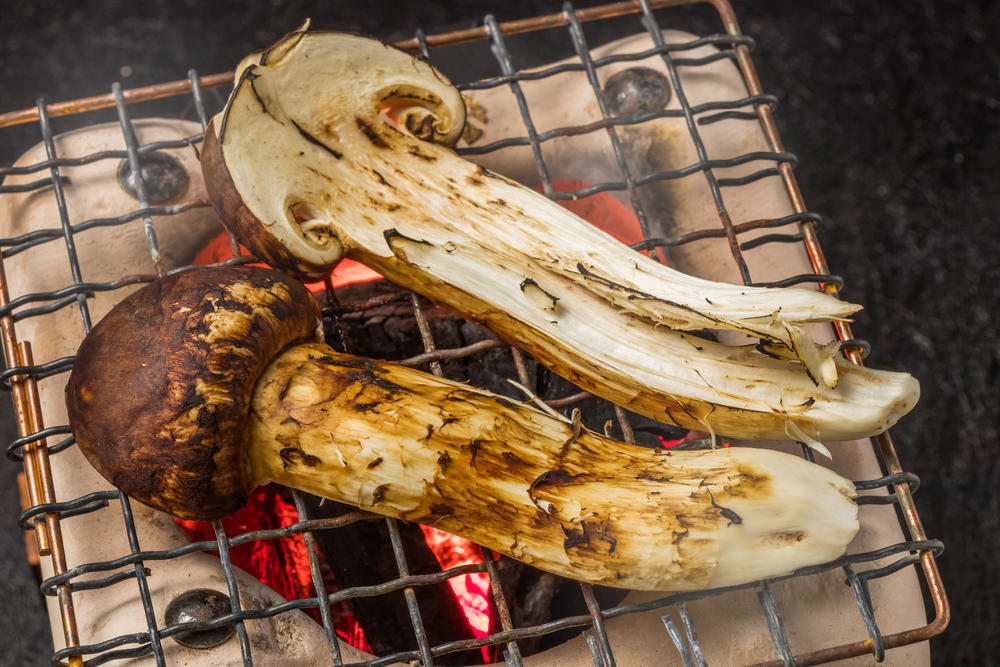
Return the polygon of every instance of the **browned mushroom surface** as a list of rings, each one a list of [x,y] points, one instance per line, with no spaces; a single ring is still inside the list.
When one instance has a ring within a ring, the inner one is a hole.
[[[804,325],[847,318],[859,307],[815,290],[742,286],[704,280],[673,270],[629,248],[540,194],[458,157],[448,145],[460,134],[465,111],[460,93],[432,66],[375,39],[335,32],[296,32],[240,63],[234,94],[208,127],[201,160],[207,188],[219,215],[247,247],[276,267],[300,276],[322,276],[345,255],[487,327],[579,386],[633,411],[684,427],[735,437],[803,440],[823,449],[820,440],[848,440],[883,432],[913,407],[919,397],[919,384],[910,375],[861,368],[847,362],[834,345],[820,345],[807,334]],[[691,333],[707,327],[746,334],[762,343],[730,346],[692,339]]]
[[[214,519],[234,510],[254,486],[273,481],[393,517],[434,525],[551,572],[593,582],[637,589],[692,589],[739,584],[839,557],[858,528],[853,485],[825,468],[779,452],[744,448],[673,452],[627,445],[510,399],[404,367],[344,354],[314,340],[319,310],[306,289],[278,272],[252,268],[198,269],[167,277],[140,290],[117,306],[83,342],[67,390],[69,416],[80,448],[104,476],[134,498],[182,518]]]

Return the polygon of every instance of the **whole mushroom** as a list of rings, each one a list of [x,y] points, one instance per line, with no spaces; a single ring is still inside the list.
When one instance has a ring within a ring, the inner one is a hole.
[[[409,54],[372,38],[335,32],[297,31],[239,64],[235,88],[225,108],[208,124],[201,156],[209,196],[221,219],[249,250],[275,267],[301,277],[323,277],[345,256],[364,263],[386,277],[486,327],[580,387],[635,412],[690,429],[741,438],[802,440],[826,451],[818,441],[855,439],[885,431],[916,404],[920,388],[912,376],[854,366],[839,354],[838,345],[818,345],[807,332],[806,324],[846,319],[860,307],[815,290],[737,285],[703,280],[678,272],[634,251],[537,192],[461,158],[450,147],[461,133],[465,111],[460,93],[438,70]],[[705,328],[739,332],[757,340],[741,346],[723,345],[697,336]]]
[[[265,269],[234,267],[194,270],[169,276],[127,297],[97,325],[82,344],[66,391],[70,421],[80,448],[100,473],[131,497],[181,518],[216,519],[237,509],[255,486],[272,481],[388,516],[433,525],[543,569],[580,580],[635,589],[676,590],[728,586],[780,575],[839,557],[858,529],[853,484],[825,468],[787,454],[740,447],[679,453],[624,444],[510,399],[405,367],[344,354],[318,342],[319,307],[305,288],[285,275]]]

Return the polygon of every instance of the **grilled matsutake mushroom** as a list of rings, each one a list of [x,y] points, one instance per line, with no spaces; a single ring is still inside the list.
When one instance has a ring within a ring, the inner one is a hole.
[[[395,48],[362,36],[327,32],[296,32],[239,65],[235,89],[224,111],[211,120],[202,151],[202,165],[210,197],[223,220],[250,250],[276,267],[301,277],[323,277],[344,255],[359,260],[393,280],[485,326],[583,388],[637,412],[684,427],[739,437],[848,440],[884,431],[915,404],[920,390],[912,376],[859,368],[845,361],[833,346],[819,346],[804,331],[803,324],[844,319],[860,308],[815,290],[744,287],[701,280],[670,269],[630,249],[542,195],[458,157],[450,147],[463,128],[464,108],[460,93],[433,67]],[[762,349],[719,345],[690,335],[705,328],[735,330],[761,340]]]
[[[282,275],[262,268],[201,269],[172,275],[127,297],[94,328],[79,350],[67,391],[70,422],[81,450],[109,481],[136,499],[182,518],[215,519],[237,509],[254,486],[273,481],[389,516],[434,525],[551,572],[592,582],[638,589],[693,589],[740,584],[831,560],[842,554],[858,527],[853,485],[825,468],[784,453],[744,448],[675,452],[623,444],[509,399],[404,367],[343,354],[317,341],[318,307],[304,287]]]

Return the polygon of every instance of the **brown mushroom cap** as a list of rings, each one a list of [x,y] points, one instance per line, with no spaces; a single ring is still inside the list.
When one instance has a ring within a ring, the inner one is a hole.
[[[136,500],[181,518],[208,520],[227,515],[243,504],[249,491],[243,449],[252,393],[258,378],[271,361],[290,346],[317,340],[320,314],[317,303],[301,284],[276,271],[248,267],[198,269],[169,276],[140,289],[121,302],[100,321],[80,346],[67,387],[67,404],[70,423],[81,451],[107,480]]]

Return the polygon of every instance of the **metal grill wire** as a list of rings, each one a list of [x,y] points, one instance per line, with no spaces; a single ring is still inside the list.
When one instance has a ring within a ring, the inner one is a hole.
[[[254,664],[245,622],[300,609],[319,609],[334,664],[343,664],[329,610],[330,605],[357,596],[403,590],[418,644],[415,649],[369,661],[370,666],[417,660],[429,666],[442,654],[488,646],[500,646],[508,665],[522,664],[516,640],[577,628],[582,630],[597,667],[613,667],[616,659],[604,626],[607,619],[654,610],[675,610],[681,621],[683,635],[669,613],[661,617],[684,665],[706,664],[686,602],[721,594],[723,590],[668,595],[651,602],[600,609],[589,584],[580,584],[588,614],[561,618],[540,625],[515,628],[496,574],[506,560],[495,561],[486,549],[486,564],[461,566],[434,575],[410,575],[396,520],[385,519],[400,577],[377,586],[325,592],[313,532],[372,518],[361,511],[335,519],[309,520],[299,492],[292,493],[301,521],[285,528],[228,536],[216,521],[216,539],[159,552],[143,551],[138,543],[128,498],[116,491],[104,491],[73,499],[35,504],[20,516],[19,525],[27,531],[50,516],[65,518],[98,510],[118,500],[128,534],[130,553],[112,561],[77,564],[41,582],[42,593],[71,599],[73,591],[104,588],[134,578],[145,614],[147,630],[84,646],[72,646],[52,654],[53,664],[83,655],[88,666],[151,654],[157,665],[165,664],[162,641],[183,632],[235,625],[245,666]],[[696,68],[720,58],[736,59],[736,47],[753,48],[751,38],[715,33],[686,44],[666,43],[650,3],[644,0],[639,5],[641,23],[656,45],[653,50],[592,60],[579,15],[569,2],[562,9],[578,62],[525,73],[515,68],[500,25],[489,15],[483,23],[501,75],[458,86],[464,90],[507,86],[517,99],[526,135],[462,150],[471,156],[513,145],[531,146],[545,193],[553,199],[578,198],[605,191],[627,191],[645,237],[636,250],[673,246],[708,237],[726,237],[745,284],[754,284],[741,253],[752,244],[739,244],[739,235],[752,229],[795,227],[822,222],[817,214],[805,212],[779,218],[732,223],[722,199],[722,190],[776,174],[781,163],[795,163],[793,154],[769,151],[709,160],[698,126],[724,120],[758,122],[757,105],[776,106],[776,99],[768,94],[693,106],[687,102],[678,68]],[[58,202],[59,226],[0,240],[4,259],[39,244],[63,237],[74,284],[54,292],[20,295],[0,307],[0,317],[11,323],[77,305],[85,332],[92,326],[86,295],[150,281],[164,274],[151,217],[172,215],[209,203],[195,200],[168,207],[148,207],[141,183],[137,178],[139,208],[122,216],[71,223],[65,204],[59,167],[112,159],[127,159],[135,172],[143,153],[198,144],[200,135],[177,141],[139,145],[119,85],[112,91],[127,149],[71,158],[58,157],[45,102],[38,103],[39,128],[48,153],[45,161],[24,167],[0,167],[0,176],[48,171],[50,176],[24,186],[0,186],[0,195],[51,187]],[[159,628],[150,598],[145,563],[178,557],[198,551],[218,551],[232,604],[229,614],[204,622],[190,622]],[[229,553],[231,547],[254,540],[283,538],[297,533],[305,537],[317,597],[290,601],[263,609],[243,610]],[[430,647],[413,589],[470,572],[488,572],[502,629],[486,637]],[[700,172],[706,180],[718,209],[721,226],[673,238],[652,238],[637,189],[654,181],[680,178]],[[142,218],[157,275],[128,276],[104,283],[84,283],[74,244],[74,235],[91,227],[121,225]],[[612,62],[641,59],[653,55],[661,57],[681,107],[624,119],[607,113],[595,71]],[[842,567],[868,632],[874,658],[880,661],[886,648],[868,595],[868,582],[920,562],[920,552],[939,553],[943,548],[938,540],[910,540],[869,552],[846,555],[833,563],[804,569],[794,577]],[[621,181],[600,183],[572,192],[554,192],[541,147],[550,138],[606,131],[623,176]],[[628,168],[617,133],[617,127],[680,114],[698,151],[699,161],[676,171],[634,175]],[[519,82],[551,76],[566,71],[579,71],[589,80],[601,107],[602,119],[585,127],[563,127],[537,132]],[[40,448],[53,456],[74,444],[68,425],[54,425],[15,439],[5,448],[8,458],[16,462]],[[796,664],[768,581],[739,587],[755,589],[781,665]],[[433,373],[442,375],[440,359],[474,355],[488,346],[444,350],[437,349],[416,295],[411,300],[426,352],[408,361],[413,365],[429,363]],[[4,388],[26,380],[35,381],[69,371],[72,357],[13,365],[0,375]],[[906,483],[915,491],[919,481],[912,474],[900,473],[858,483],[859,491],[885,490],[885,494],[862,494],[861,504],[899,503],[892,486]],[[753,161],[773,164],[739,179],[717,178],[712,170]],[[191,102],[204,129],[208,117],[198,74],[189,72]],[[794,275],[776,284],[820,283],[837,287],[843,282],[834,275]],[[801,231],[762,235],[752,245],[802,241]],[[716,46],[719,54],[706,58],[685,58],[683,53],[706,43]],[[434,60],[426,35],[418,30],[415,39],[424,56]],[[859,571],[855,568],[891,557],[891,565]],[[845,346],[865,354],[867,343],[851,340]],[[520,372],[526,376],[520,351],[510,349]],[[618,409],[623,433],[630,434],[626,414]],[[254,259],[242,256],[222,264],[247,263]],[[83,574],[108,573],[102,578],[81,580]],[[568,407],[584,396],[576,395],[559,407]],[[803,445],[803,455],[811,459],[811,451]],[[64,439],[48,446],[55,435]]]

